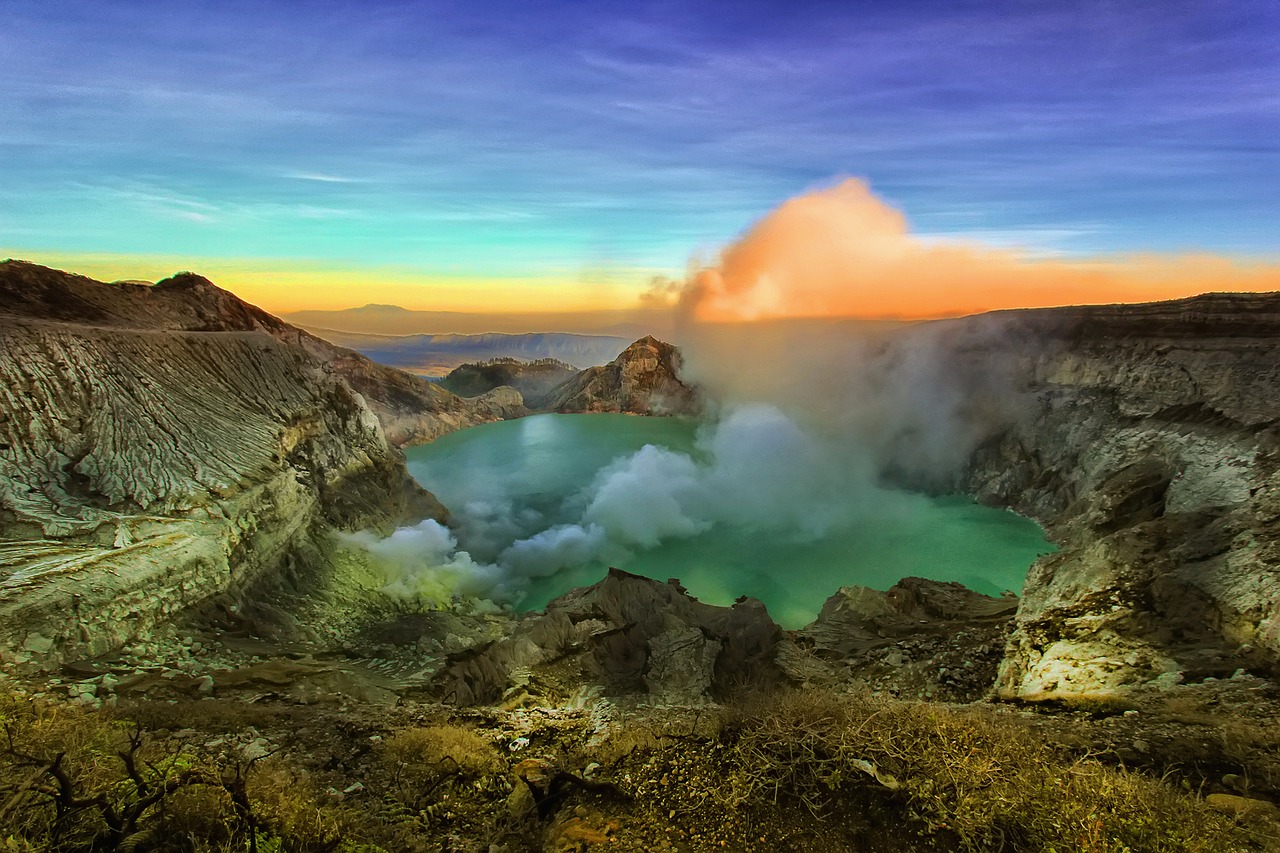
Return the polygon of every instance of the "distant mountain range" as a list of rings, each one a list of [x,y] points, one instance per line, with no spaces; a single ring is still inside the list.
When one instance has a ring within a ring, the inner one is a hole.
[[[509,358],[527,361],[554,359],[579,369],[605,364],[611,361],[631,343],[631,339],[617,336],[553,333],[509,334],[422,334],[397,336],[364,334],[312,327],[307,331],[334,344],[354,350],[381,364],[398,368],[424,377],[442,377],[462,364]]]
[[[361,307],[339,310],[306,310],[281,315],[287,322],[307,328],[376,335],[437,335],[444,334],[467,335],[491,333],[516,334],[552,332],[623,337],[629,342],[646,334],[668,334],[673,324],[673,312],[668,310],[646,309],[579,312],[482,313],[412,310],[393,305],[369,304]]]

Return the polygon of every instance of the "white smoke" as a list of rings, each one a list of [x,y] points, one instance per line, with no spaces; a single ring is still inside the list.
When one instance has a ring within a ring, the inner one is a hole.
[[[467,551],[459,550],[457,540],[452,531],[435,520],[427,519],[414,526],[401,528],[384,538],[367,531],[341,535],[345,543],[362,547],[377,558],[387,574],[388,581],[383,591],[393,596],[436,604],[449,601],[454,595],[502,600],[509,598],[513,590],[504,572],[498,566],[475,562]]]
[[[440,603],[455,594],[517,604],[529,580],[592,563],[611,564],[670,540],[697,536],[720,524],[769,533],[794,542],[818,538],[873,505],[880,514],[907,497],[874,485],[867,464],[840,442],[800,423],[770,404],[748,404],[734,407],[700,429],[691,454],[649,445],[600,469],[588,487],[568,498],[560,508],[578,520],[525,533],[540,514],[519,508],[497,481],[488,485],[495,493],[484,498],[477,493],[454,513],[466,547],[460,547],[456,534],[432,520],[400,529],[385,539],[366,532],[346,536],[346,540],[367,550],[388,568],[388,594]],[[477,560],[472,552],[497,554],[491,561]]]

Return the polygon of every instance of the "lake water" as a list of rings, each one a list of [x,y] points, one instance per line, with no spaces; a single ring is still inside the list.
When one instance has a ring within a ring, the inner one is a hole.
[[[669,498],[660,477],[644,491],[624,491],[644,481],[644,468],[625,462],[657,458],[660,471],[674,470],[711,490],[712,500],[730,505],[741,496],[708,473],[708,442],[699,439],[698,424],[687,420],[616,415],[542,415],[467,429],[407,451],[410,472],[454,513],[459,543],[476,561],[502,564],[511,544],[551,528],[577,535],[585,528],[597,547],[574,550],[578,558],[548,574],[523,580],[518,609],[540,609],[564,591],[601,580],[609,565],[662,580],[678,577],[691,594],[708,603],[727,605],[743,594],[760,598],[783,627],[802,627],[816,616],[826,598],[843,585],[858,584],[884,590],[905,576],[958,581],[982,593],[1020,592],[1029,565],[1039,555],[1053,550],[1036,523],[1006,511],[981,506],[964,497],[933,498],[900,492],[876,492],[875,497],[815,531],[791,530],[774,516],[719,514],[712,508],[693,530],[683,530],[669,517],[656,544],[626,529],[628,518],[606,515],[591,503],[610,471],[617,475],[610,487],[632,497],[629,512],[641,517]],[[689,457],[645,451],[645,457],[631,457],[648,444]],[[583,519],[605,525],[604,534]],[[764,470],[777,460],[760,459]]]

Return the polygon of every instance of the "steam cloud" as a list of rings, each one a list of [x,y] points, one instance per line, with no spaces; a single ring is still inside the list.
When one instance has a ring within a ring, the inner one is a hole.
[[[911,233],[905,216],[875,196],[864,181],[847,179],[837,185],[788,200],[754,225],[742,238],[721,252],[717,264],[695,271],[682,288],[672,288],[669,281],[657,281],[646,303],[677,297],[683,309],[699,321],[744,321],[790,317],[864,317],[937,318],[1006,308],[1153,300],[1193,295],[1208,290],[1280,290],[1280,266],[1239,264],[1213,255],[1151,256],[1089,260],[1052,260],[960,241],[928,241]]]
[[[874,486],[867,465],[829,436],[805,426],[772,405],[750,404],[732,408],[700,430],[691,455],[651,445],[602,467],[588,487],[567,499],[563,507],[578,519],[520,535],[542,517],[510,502],[496,483],[484,485],[481,497],[454,511],[468,549],[460,548],[457,534],[431,519],[383,538],[367,532],[347,535],[346,540],[375,554],[390,574],[387,593],[437,603],[455,594],[516,603],[529,580],[592,562],[612,563],[670,540],[698,535],[719,524],[766,532],[794,542],[818,537],[860,515],[898,511],[913,497]],[[497,551],[490,560],[478,555]]]
[[[473,498],[454,510],[458,534],[430,520],[384,539],[365,533],[348,537],[390,566],[390,592],[440,602],[455,593],[517,602],[528,580],[592,562],[613,563],[632,553],[724,525],[767,531],[791,541],[822,536],[834,526],[908,510],[918,497],[881,485],[888,480],[940,491],[954,485],[976,446],[1020,415],[1018,365],[1001,347],[1004,328],[999,321],[968,321],[958,344],[955,324],[854,321],[849,317],[936,317],[1004,307],[1167,298],[1215,289],[1259,290],[1280,288],[1280,269],[1203,256],[1082,262],[1037,259],[1015,252],[958,243],[929,242],[911,234],[904,216],[874,196],[864,182],[848,180],[782,204],[721,253],[716,264],[695,270],[684,282],[658,279],[643,304],[672,306],[678,317],[678,342],[685,350],[686,374],[722,409],[708,418],[692,455],[648,446],[601,469],[589,486],[557,509],[572,523],[547,525],[543,510],[516,502],[499,481],[473,484]]]

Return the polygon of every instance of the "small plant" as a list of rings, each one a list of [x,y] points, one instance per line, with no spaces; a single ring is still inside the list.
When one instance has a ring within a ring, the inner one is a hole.
[[[403,730],[388,738],[381,746],[381,756],[402,801],[414,809],[424,808],[437,788],[449,781],[477,778],[500,772],[504,769],[495,752],[493,745],[470,728],[454,724],[443,724]]]
[[[0,701],[0,823],[6,835],[0,837],[0,852],[105,850],[110,851],[177,850],[305,853],[338,850],[346,823],[341,810],[323,807],[307,775],[273,759],[230,762],[150,737],[140,725],[76,707],[9,699]]]
[[[10,701],[1,713],[3,766],[0,787],[8,798],[3,810],[6,821],[28,840],[45,839],[52,849],[137,849],[159,831],[169,803],[180,790],[198,787],[223,788],[221,779],[211,766],[190,753],[163,749],[148,740],[139,726],[103,721],[82,711],[54,706],[32,705],[24,708]]]

